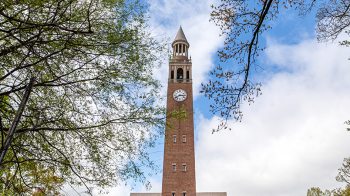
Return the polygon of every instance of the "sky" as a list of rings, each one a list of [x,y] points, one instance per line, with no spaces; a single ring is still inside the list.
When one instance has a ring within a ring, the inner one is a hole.
[[[196,169],[197,192],[227,192],[229,196],[301,196],[306,194],[308,188],[315,187],[330,189],[345,186],[335,180],[335,178],[344,158],[350,156],[350,132],[346,131],[345,121],[349,119],[350,97],[350,49],[339,46],[337,42],[318,43],[315,37],[315,26],[314,17],[310,16],[302,18],[293,12],[282,11],[279,19],[272,22],[273,30],[263,34],[266,44],[266,49],[258,60],[264,69],[255,76],[262,84],[262,95],[257,98],[253,104],[242,104],[243,118],[241,122],[229,121],[230,131],[225,130],[212,134],[211,130],[219,124],[218,117],[208,112],[209,106],[208,102],[199,92],[201,83],[209,79],[208,73],[217,62],[216,51],[223,46],[223,37],[219,36],[220,30],[209,19],[211,9],[210,5],[218,2],[214,0],[150,0],[149,15],[152,34],[160,39],[166,37],[172,42],[180,25],[182,26],[190,46],[190,53],[193,64],[193,84],[194,90]],[[132,192],[147,192],[141,185],[131,190],[129,186],[116,187],[110,190],[110,195],[128,195]],[[155,71],[155,75],[164,85],[164,96],[166,92],[168,65],[166,60],[164,65]],[[150,178],[153,187],[149,192],[161,192],[161,173]],[[163,155],[159,149],[153,149],[155,156],[161,167]],[[158,148],[162,148],[163,141],[159,141]]]

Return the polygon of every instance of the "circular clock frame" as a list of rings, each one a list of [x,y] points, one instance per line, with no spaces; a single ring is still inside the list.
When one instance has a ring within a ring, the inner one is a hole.
[[[187,94],[185,90],[181,89],[178,89],[174,91],[173,94],[173,99],[178,102],[182,102],[182,101],[186,100],[187,96]]]

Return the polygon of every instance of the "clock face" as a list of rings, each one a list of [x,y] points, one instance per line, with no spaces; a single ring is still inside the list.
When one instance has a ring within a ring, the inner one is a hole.
[[[187,96],[187,95],[186,91],[181,89],[178,89],[174,91],[173,96],[174,100],[180,102],[185,100]]]

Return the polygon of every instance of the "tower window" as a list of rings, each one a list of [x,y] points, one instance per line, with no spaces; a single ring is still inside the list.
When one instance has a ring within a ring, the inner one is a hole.
[[[187,141],[186,135],[182,135],[182,142],[184,143],[188,142]]]
[[[174,72],[175,71],[171,70],[171,79],[174,79]]]
[[[187,166],[184,162],[182,165],[182,171],[185,172],[187,171]]]
[[[178,79],[182,80],[183,78],[183,69],[182,68],[178,68],[177,71],[177,79]]]
[[[175,172],[176,170],[176,163],[173,163],[172,166],[173,171]]]
[[[173,143],[176,143],[176,139],[177,139],[175,134],[174,136],[173,134]]]
[[[189,79],[189,71],[186,71],[186,79]]]
[[[183,192],[183,196],[186,196],[186,192]]]
[[[172,196],[175,196],[175,192],[172,192]]]

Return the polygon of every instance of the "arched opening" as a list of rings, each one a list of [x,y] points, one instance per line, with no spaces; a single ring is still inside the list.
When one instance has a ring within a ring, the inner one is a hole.
[[[183,69],[182,68],[178,68],[177,71],[177,78],[178,80],[182,80],[184,78],[183,75]]]

